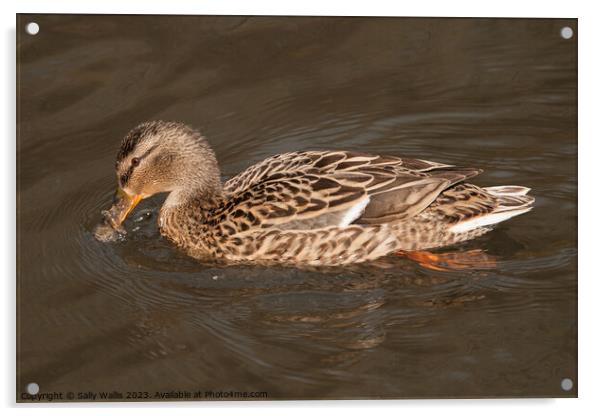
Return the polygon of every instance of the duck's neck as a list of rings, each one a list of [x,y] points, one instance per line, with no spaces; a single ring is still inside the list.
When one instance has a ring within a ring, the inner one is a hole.
[[[181,188],[173,191],[169,194],[160,211],[158,223],[161,234],[179,246],[188,249],[192,248],[206,252],[210,246],[211,228],[206,220],[213,208],[219,206],[222,197],[221,189],[217,192],[206,193],[206,190]]]
[[[180,210],[191,205],[203,209],[208,209],[218,204],[222,197],[221,187],[209,190],[205,188],[183,187],[174,190],[170,192],[163,205],[161,211],[169,211]]]
[[[179,217],[189,215],[193,213],[197,216],[197,221],[201,220],[205,212],[217,206],[222,199],[221,183],[220,186],[210,188],[204,187],[180,187],[170,192],[161,209],[160,218],[160,226],[162,218],[171,217]],[[185,218],[171,218],[177,221],[183,221]]]

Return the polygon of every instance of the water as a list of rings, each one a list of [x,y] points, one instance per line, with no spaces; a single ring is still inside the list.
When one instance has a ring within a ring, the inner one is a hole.
[[[577,391],[576,94],[576,39],[564,40],[559,31],[569,24],[577,34],[576,20],[508,20],[470,19],[167,17],[21,15],[18,19],[19,94],[18,189],[18,400],[29,382],[39,383],[41,392],[118,391],[123,393],[180,390],[265,392],[273,399],[516,396],[575,396]],[[499,259],[494,269],[435,271],[399,257],[350,268],[304,270],[281,267],[226,267],[199,263],[184,256],[159,236],[155,219],[164,195],[145,200],[127,222],[128,238],[121,243],[101,244],[91,234],[114,191],[114,160],[121,138],[133,125],[148,119],[175,119],[201,128],[215,149],[225,179],[273,153],[307,149],[347,149],[420,158],[486,169],[473,183],[485,186],[516,184],[531,187],[536,200],[534,211],[501,224],[494,232],[455,249],[483,249]],[[23,34],[24,23],[34,20],[41,26],[37,36]],[[560,389],[564,377],[576,382],[571,392]]]

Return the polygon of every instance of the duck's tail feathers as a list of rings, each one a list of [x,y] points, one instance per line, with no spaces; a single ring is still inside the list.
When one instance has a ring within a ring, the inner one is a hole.
[[[514,186],[500,186],[483,188],[485,191],[497,198],[498,206],[492,213],[523,211],[513,215],[513,216],[530,210],[535,199],[531,196],[527,195],[530,190],[530,188],[519,186]]]
[[[535,199],[531,196],[526,194],[531,190],[525,187],[512,185],[508,186],[499,186],[482,188],[488,193],[497,198],[498,205],[491,213],[459,223],[452,227],[452,231],[456,233],[464,232],[479,228],[493,225],[529,211],[534,207],[532,205]]]
[[[506,186],[498,186],[482,188],[486,191],[491,194],[499,197],[508,196],[519,196],[526,195],[531,189],[527,187],[511,185]]]

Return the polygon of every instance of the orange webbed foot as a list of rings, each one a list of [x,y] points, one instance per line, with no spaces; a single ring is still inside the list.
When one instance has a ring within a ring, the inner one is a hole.
[[[497,265],[496,257],[488,254],[484,251],[479,249],[472,249],[474,250],[438,253],[434,253],[427,251],[410,251],[400,250],[394,254],[403,256],[415,261],[424,267],[433,270],[442,271],[472,269],[486,269],[495,268]]]

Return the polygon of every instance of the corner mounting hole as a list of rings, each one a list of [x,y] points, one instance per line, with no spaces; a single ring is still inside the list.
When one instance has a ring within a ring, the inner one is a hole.
[[[33,395],[39,394],[38,393],[40,389],[38,384],[34,382],[27,384],[26,389],[27,393]]]
[[[31,22],[27,24],[25,28],[26,32],[31,35],[35,35],[39,33],[40,28],[38,24],[34,22]]]
[[[572,379],[568,378],[565,378],[561,380],[561,387],[564,391],[568,391],[572,390],[573,386],[573,382]]]
[[[567,39],[567,40],[572,38],[573,36],[573,31],[571,27],[567,26],[561,29],[560,34],[562,38]]]

